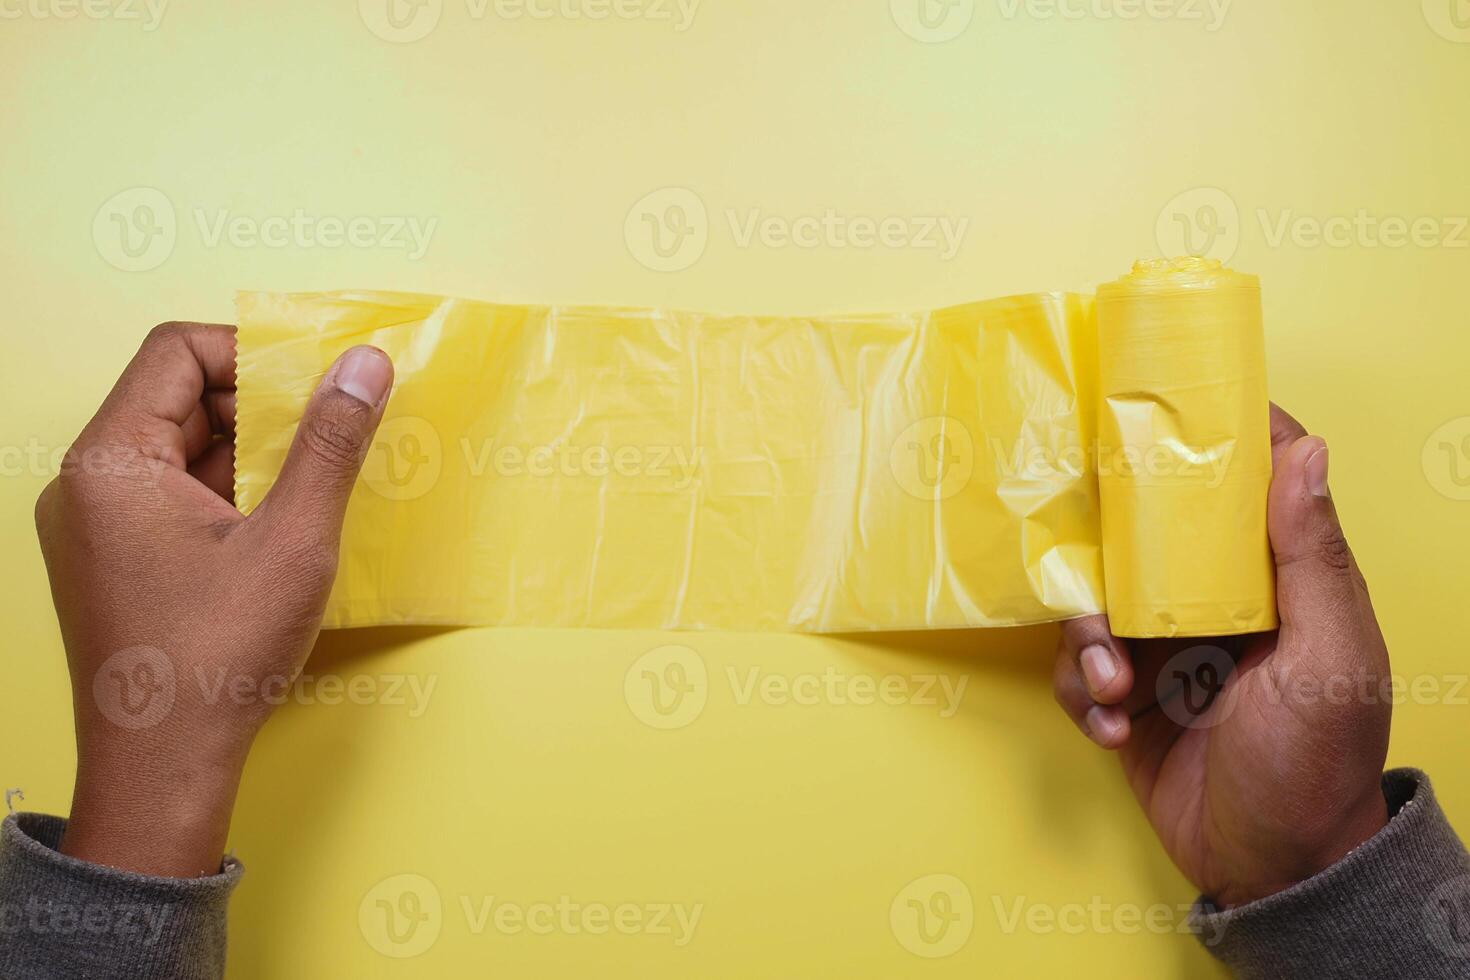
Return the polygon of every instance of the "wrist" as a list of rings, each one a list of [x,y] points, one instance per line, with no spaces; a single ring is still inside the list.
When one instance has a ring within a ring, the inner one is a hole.
[[[231,815],[244,765],[245,752],[202,752],[195,750],[111,744],[81,746],[70,818],[59,850],[81,860],[145,874],[170,877],[194,877],[218,873],[224,853]]]
[[[1283,860],[1270,862],[1272,874],[1233,883],[1211,899],[1219,908],[1228,909],[1250,904],[1291,888],[1320,874],[1338,863],[1385,828],[1390,820],[1388,805],[1379,784],[1375,782],[1371,793],[1337,812],[1341,815],[1327,831],[1310,839],[1299,839],[1277,852]]]

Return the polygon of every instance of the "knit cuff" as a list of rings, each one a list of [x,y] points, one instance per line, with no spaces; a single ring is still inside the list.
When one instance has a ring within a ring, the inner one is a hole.
[[[1391,818],[1382,830],[1325,871],[1275,895],[1233,909],[1219,910],[1206,897],[1197,900],[1190,922],[1202,943],[1241,978],[1284,980],[1334,978],[1461,978],[1470,976],[1470,857],[1435,800],[1428,778],[1416,769],[1400,769],[1384,774],[1382,785]]]

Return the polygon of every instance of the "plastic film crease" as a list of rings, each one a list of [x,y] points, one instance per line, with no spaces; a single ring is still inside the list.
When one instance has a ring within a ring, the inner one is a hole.
[[[395,361],[396,384],[347,512],[337,579],[325,613],[327,627],[406,624],[761,630],[824,632],[1011,626],[1108,611],[1122,635],[1208,635],[1274,626],[1264,512],[1269,457],[1258,291],[1217,269],[1184,295],[1106,287],[1098,297],[1058,292],[1003,298],[916,314],[763,317],[601,307],[516,306],[389,292],[239,293],[235,502],[247,513],[261,502],[279,471],[308,398],[335,357],[356,343],[376,344]],[[1142,438],[1162,467],[1126,467]]]

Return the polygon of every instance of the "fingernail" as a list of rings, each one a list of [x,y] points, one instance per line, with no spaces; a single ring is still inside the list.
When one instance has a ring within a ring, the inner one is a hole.
[[[333,378],[336,388],[370,406],[376,406],[387,393],[393,375],[391,363],[386,354],[371,346],[357,346],[345,353],[338,361]]]
[[[1122,722],[1116,715],[1116,709],[1095,705],[1086,713],[1085,720],[1089,733],[1093,740],[1104,746],[1111,745],[1120,734]]]
[[[1328,485],[1329,456],[1327,445],[1323,442],[1320,447],[1309,458],[1306,464],[1306,477],[1308,489],[1313,496],[1320,498],[1330,498],[1331,494]]]
[[[1095,696],[1105,690],[1117,675],[1118,668],[1112,652],[1102,645],[1095,644],[1082,649],[1079,658],[1086,685]]]

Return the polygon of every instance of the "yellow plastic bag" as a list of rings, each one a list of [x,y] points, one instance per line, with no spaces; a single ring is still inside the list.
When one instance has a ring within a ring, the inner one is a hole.
[[[1146,272],[1151,287],[1125,302],[1104,291],[1103,351],[1091,297],[1063,292],[1018,296],[916,314],[750,317],[615,308],[510,306],[440,297],[373,292],[239,295],[236,503],[248,513],[271,488],[308,397],[334,358],[353,344],[372,343],[393,357],[398,380],[347,515],[339,573],[326,615],[327,627],[414,623],[578,627],[840,631],[1012,626],[1109,610],[1103,577],[1121,598],[1119,628],[1145,635],[1207,635],[1271,629],[1275,624],[1264,512],[1269,453],[1258,287],[1209,263],[1188,261]],[[1109,471],[1146,437],[1166,473]],[[1189,280],[1191,302],[1178,302],[1157,283]]]

